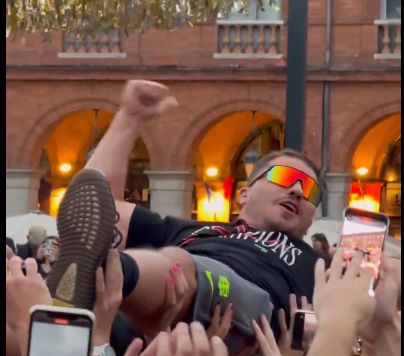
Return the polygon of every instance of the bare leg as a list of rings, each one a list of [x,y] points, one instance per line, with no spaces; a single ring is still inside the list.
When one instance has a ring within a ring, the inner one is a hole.
[[[183,307],[177,318],[182,318],[186,313],[190,307],[196,291],[197,283],[196,270],[191,255],[183,249],[175,247],[168,247],[158,250],[144,250],[138,249],[128,250],[124,251],[135,260],[139,269],[139,279],[135,288],[124,300],[121,307],[123,311],[143,332],[147,333],[155,328],[156,321],[159,320],[161,309],[165,302],[166,284],[171,266],[176,262],[180,263],[189,287]]]

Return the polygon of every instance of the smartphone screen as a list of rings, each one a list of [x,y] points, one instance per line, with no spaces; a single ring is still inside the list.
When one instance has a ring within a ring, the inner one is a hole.
[[[56,355],[61,356],[81,355],[85,356],[90,354],[91,346],[91,333],[92,321],[86,315],[69,315],[41,310],[37,310],[31,315],[30,335],[28,356]]]
[[[364,255],[362,267],[369,268],[373,270],[375,281],[379,273],[379,269],[384,243],[388,229],[388,218],[382,214],[365,212],[355,209],[348,208],[345,213],[342,230],[342,234],[340,242],[340,246],[343,250],[344,267],[347,267],[356,251],[361,250]]]
[[[306,351],[309,349],[315,335],[317,326],[317,321],[315,313],[313,311],[309,311],[297,310],[294,317],[293,327],[292,334],[292,349]]]

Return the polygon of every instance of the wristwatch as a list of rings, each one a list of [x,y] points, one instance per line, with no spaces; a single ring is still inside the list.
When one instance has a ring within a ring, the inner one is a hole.
[[[116,356],[116,354],[113,348],[107,343],[107,344],[100,346],[94,346],[93,351],[93,356]]]

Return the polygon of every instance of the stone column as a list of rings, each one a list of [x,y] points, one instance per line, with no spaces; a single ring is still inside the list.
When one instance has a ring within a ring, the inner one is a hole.
[[[342,219],[343,211],[348,205],[349,200],[350,184],[352,180],[352,174],[346,173],[326,173],[326,180],[328,195],[328,218],[341,221]]]
[[[145,171],[149,178],[149,186],[151,198],[151,203],[150,207],[152,211],[159,213],[163,217],[168,215],[178,217],[187,218],[191,217],[192,204],[193,174],[189,171]]]
[[[40,184],[40,180],[44,172],[30,169],[6,169],[6,217],[28,213],[33,210],[37,210],[38,198],[38,193]]]

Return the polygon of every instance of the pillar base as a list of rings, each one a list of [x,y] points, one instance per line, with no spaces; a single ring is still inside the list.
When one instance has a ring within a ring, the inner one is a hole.
[[[150,203],[150,207],[152,211],[159,213],[162,217],[169,216],[184,218],[191,218],[193,182],[193,174],[189,171],[154,171],[150,170],[145,172],[149,178],[149,186],[151,198]]]
[[[38,193],[40,184],[40,180],[44,173],[42,171],[27,169],[6,169],[6,217],[24,214],[37,209],[38,201]]]
[[[328,214],[327,218],[340,221],[343,219],[343,210],[348,206],[349,200],[350,185],[353,177],[353,175],[348,173],[327,173],[326,176],[326,180],[328,195]]]

